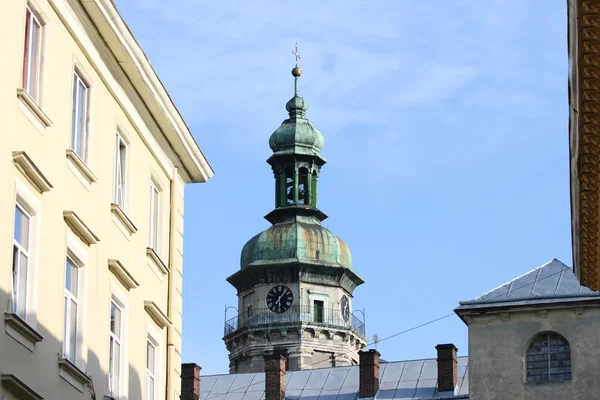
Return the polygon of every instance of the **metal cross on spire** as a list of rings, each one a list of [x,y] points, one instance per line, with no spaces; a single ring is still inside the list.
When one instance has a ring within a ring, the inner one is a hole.
[[[299,58],[300,59],[302,58],[298,52],[298,42],[296,42],[295,48],[296,49],[292,51],[292,54],[295,56],[296,60],[296,66],[297,66]]]

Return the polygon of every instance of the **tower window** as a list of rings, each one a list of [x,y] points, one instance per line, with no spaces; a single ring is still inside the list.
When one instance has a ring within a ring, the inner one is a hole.
[[[532,383],[558,382],[560,381],[571,380],[571,363],[570,346],[567,340],[562,336],[554,332],[540,334],[534,338],[527,351],[527,382]]]
[[[322,323],[324,319],[324,302],[321,300],[314,300],[314,322]]]

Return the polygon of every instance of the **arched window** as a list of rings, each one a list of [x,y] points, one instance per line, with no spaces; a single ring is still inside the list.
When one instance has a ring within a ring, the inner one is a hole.
[[[308,197],[309,188],[308,183],[308,170],[304,167],[299,169],[299,175],[298,198],[298,204],[309,204]]]
[[[291,168],[286,168],[286,191],[287,195],[286,196],[287,204],[294,204],[294,170]]]
[[[553,332],[538,334],[534,339],[527,350],[527,382],[534,383],[556,382],[559,381],[571,380],[571,356],[569,342],[562,336]]]

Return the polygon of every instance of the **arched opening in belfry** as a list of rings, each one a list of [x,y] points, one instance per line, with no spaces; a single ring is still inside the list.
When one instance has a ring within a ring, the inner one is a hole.
[[[293,168],[286,168],[285,172],[286,180],[286,189],[287,193],[286,198],[287,200],[287,204],[294,204],[294,172]]]
[[[307,168],[303,167],[299,169],[298,190],[298,204],[309,204],[309,196],[308,198],[309,191],[309,187],[308,180],[309,174]]]

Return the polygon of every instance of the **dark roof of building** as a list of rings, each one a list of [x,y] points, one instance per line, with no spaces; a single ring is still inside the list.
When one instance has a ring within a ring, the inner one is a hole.
[[[559,303],[600,299],[600,293],[591,290],[581,285],[571,269],[556,258],[549,262],[486,293],[470,301],[462,301],[456,311],[479,308],[511,306],[521,306],[539,304]]]
[[[380,387],[375,399],[400,400],[468,399],[468,358],[462,355],[458,360],[458,382],[454,393],[448,392],[438,393],[437,388],[437,359],[428,359],[380,363]],[[286,372],[285,399],[296,400],[357,400],[359,392],[359,366],[354,366],[338,367]],[[265,372],[261,373],[253,373],[201,376],[201,400],[265,400]]]

